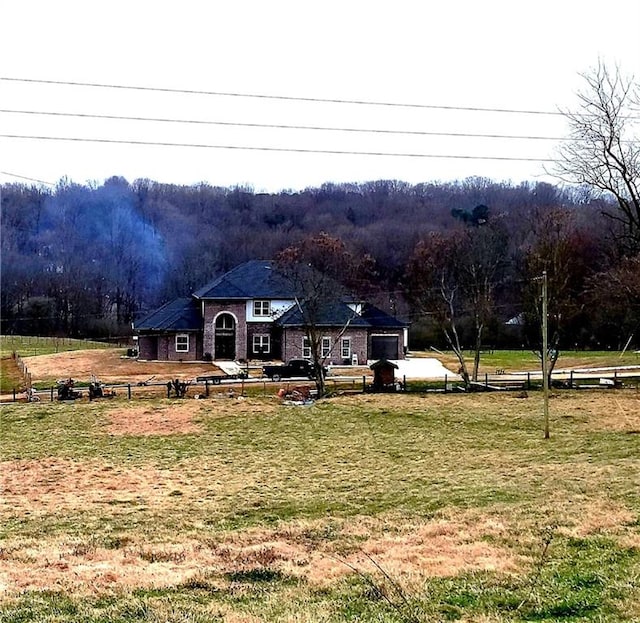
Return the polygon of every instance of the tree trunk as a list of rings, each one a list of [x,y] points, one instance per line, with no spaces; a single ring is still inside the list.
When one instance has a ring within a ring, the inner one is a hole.
[[[444,329],[445,336],[448,342],[455,354],[460,364],[460,367],[458,372],[462,378],[462,380],[466,391],[470,390],[470,378],[464,357],[463,350],[460,344],[458,333],[454,322],[452,320],[451,325],[451,333],[446,329]]]
[[[476,319],[476,338],[474,358],[473,373],[473,381],[476,382],[478,381],[478,376],[480,359],[482,343],[482,337],[484,325]]]

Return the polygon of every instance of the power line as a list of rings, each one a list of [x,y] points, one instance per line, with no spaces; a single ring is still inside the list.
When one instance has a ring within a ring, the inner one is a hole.
[[[220,126],[274,129],[308,130],[319,131],[400,135],[431,136],[499,139],[542,140],[564,141],[570,139],[563,137],[509,135],[497,134],[481,134],[457,132],[443,132],[379,129],[300,125],[255,123],[165,118],[100,114],[78,113],[47,111],[0,109],[0,113],[51,116],[94,119],[134,121],[185,124],[214,125]]]
[[[242,93],[234,92],[213,91],[132,85],[125,85],[83,82],[6,77],[0,76],[0,80],[16,82],[54,85],[126,90],[211,96],[304,102],[340,104],[425,109],[509,114],[565,116],[561,111],[551,111],[499,108],[405,103],[388,102],[351,99],[327,98]]]
[[[227,145],[219,145],[195,143],[164,142],[125,140],[98,138],[38,136],[25,135],[0,134],[0,138],[34,140],[70,142],[85,142],[109,144],[195,148],[229,150],[263,151],[272,152],[301,153],[310,153],[336,155],[350,155],[396,157],[442,159],[456,159],[534,162],[554,162],[554,159],[544,158],[489,156],[476,156],[459,154],[457,155],[398,152],[357,151],[343,150],[313,149]]]
[[[0,174],[19,179],[22,179],[35,182],[42,184],[51,186],[55,186],[56,184],[38,179],[8,172],[0,171]]]

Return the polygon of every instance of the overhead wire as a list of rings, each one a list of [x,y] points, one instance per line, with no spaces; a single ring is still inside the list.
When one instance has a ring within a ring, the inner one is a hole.
[[[313,97],[279,95],[186,89],[163,87],[155,87],[136,85],[127,85],[96,83],[77,81],[51,80],[0,76],[0,81],[6,81],[67,86],[127,90],[183,94],[243,98],[249,98],[286,101],[357,105],[444,110],[512,114],[565,116],[562,111],[551,111],[501,108],[466,106],[442,105],[415,103],[389,102],[367,100]]]
[[[182,94],[304,102],[441,110],[536,115],[562,115],[561,111],[521,110],[506,108],[487,108],[471,106],[460,106],[345,99],[215,91],[134,85],[110,84],[75,81],[53,80],[0,76],[0,81],[107,89],[127,90]],[[550,158],[543,158],[458,154],[441,154],[402,152],[274,147],[267,146],[194,143],[174,141],[153,141],[91,137],[56,136],[12,134],[1,134],[0,138],[12,139],[152,146],[293,153],[309,153],[335,155],[474,160],[525,162],[555,162]],[[534,135],[524,136],[505,134],[479,134],[463,132],[444,132],[307,125],[297,125],[186,119],[48,111],[1,109],[0,113],[9,114],[40,115],[125,121],[195,124],[203,125],[292,130],[382,134],[387,135],[430,136],[489,139],[524,140],[547,140],[562,141],[566,138]],[[36,179],[15,175],[27,179]]]
[[[550,158],[537,158],[455,154],[432,154],[400,152],[366,151],[319,149],[294,148],[259,146],[220,145],[199,143],[186,143],[163,141],[146,141],[138,140],[58,136],[0,134],[0,138],[36,140],[44,141],[83,142],[148,146],[177,147],[230,150],[240,150],[293,153],[309,153],[335,155],[352,155],[415,158],[484,160],[522,162],[555,162]]]
[[[49,182],[35,178],[17,174],[4,171],[0,171],[0,175],[3,175],[19,179],[23,179],[29,181],[36,182],[42,184],[51,186],[55,186],[55,183]]]
[[[474,138],[536,140],[551,140],[556,141],[571,140],[566,137],[538,136],[532,135],[483,134],[460,132],[442,132],[411,130],[401,130],[366,128],[338,127],[327,126],[276,124],[188,119],[98,114],[66,112],[5,109],[0,109],[0,113],[13,114],[52,116],[109,120],[115,120],[204,125],[274,129],[306,130],[357,133],[366,133],[400,135],[432,136]]]

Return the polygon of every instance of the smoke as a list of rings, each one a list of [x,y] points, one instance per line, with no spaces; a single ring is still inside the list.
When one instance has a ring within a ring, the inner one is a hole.
[[[46,203],[39,234],[42,249],[51,270],[76,278],[90,279],[94,286],[98,284],[107,292],[125,293],[139,305],[154,301],[155,295],[165,278],[168,268],[167,254],[165,241],[139,211],[137,198],[126,180],[112,177],[100,186],[60,185]]]

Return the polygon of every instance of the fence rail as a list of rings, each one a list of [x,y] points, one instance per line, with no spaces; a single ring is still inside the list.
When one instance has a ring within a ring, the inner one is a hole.
[[[184,398],[202,398],[247,395],[275,396],[280,388],[300,385],[304,381],[294,379],[277,382],[266,379],[253,378],[244,380],[224,379],[220,382],[204,381],[188,382]],[[610,390],[622,388],[633,388],[640,391],[640,370],[632,372],[613,372],[609,374],[564,373],[552,376],[553,388],[581,390],[590,389]],[[177,397],[171,381],[163,382],[149,382],[100,384],[106,395],[90,398],[88,386],[84,384],[73,388],[82,395],[77,400],[101,400],[112,398],[131,400],[135,399],[168,398]],[[486,375],[482,380],[472,384],[472,391],[538,391],[542,385],[540,375],[529,373],[514,379],[501,375]],[[393,385],[382,390],[400,393],[451,393],[463,391],[461,382],[446,377],[442,379],[425,381],[402,378]],[[10,399],[5,399],[1,404],[40,402],[56,402],[60,400],[57,386],[36,389],[31,386],[30,372],[20,359],[25,374],[30,379],[25,392],[14,389]],[[327,378],[325,387],[328,394],[373,392],[372,379],[366,376]]]
[[[0,350],[7,355],[13,352],[19,353],[24,357],[42,355],[81,349],[100,349],[112,347],[125,347],[131,345],[131,338],[126,336],[107,338],[86,339],[62,337],[50,337],[7,335],[0,335]]]
[[[31,389],[32,385],[32,378],[27,366],[22,358],[15,350],[12,354],[12,356],[25,382],[26,389]]]

